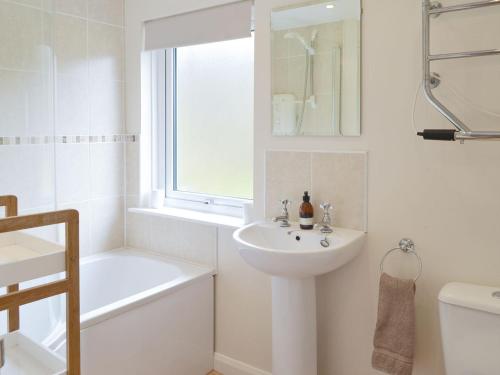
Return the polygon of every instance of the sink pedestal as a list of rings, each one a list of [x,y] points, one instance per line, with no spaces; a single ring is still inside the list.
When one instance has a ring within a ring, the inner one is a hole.
[[[272,325],[273,375],[317,375],[317,342],[315,277],[298,279],[279,277],[272,277]]]
[[[239,252],[248,264],[261,271],[272,276],[272,323],[273,375],[317,375],[317,344],[315,276],[334,271],[354,259],[361,250],[365,236],[363,232],[335,227],[325,242],[325,234],[312,230],[302,231],[298,223],[293,223],[287,228],[281,228],[278,223],[263,221],[250,224],[237,230],[233,235],[238,245]]]

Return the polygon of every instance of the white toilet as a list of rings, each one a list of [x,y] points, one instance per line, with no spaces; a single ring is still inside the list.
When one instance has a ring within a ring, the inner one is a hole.
[[[439,298],[440,319],[446,372],[449,375],[491,375],[500,374],[500,288],[489,287],[460,283],[449,283],[440,291]]]

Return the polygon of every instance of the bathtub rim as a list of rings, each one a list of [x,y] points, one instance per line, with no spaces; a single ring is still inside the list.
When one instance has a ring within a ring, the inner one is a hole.
[[[98,324],[102,322],[123,314],[140,306],[154,302],[154,301],[183,289],[201,280],[208,279],[216,275],[215,268],[205,265],[147,250],[144,250],[131,247],[124,247],[94,254],[81,258],[80,265],[92,263],[103,259],[107,259],[119,256],[137,256],[151,259],[165,263],[175,265],[180,267],[182,274],[175,279],[140,292],[80,315],[80,329],[82,330]],[[65,332],[65,320],[61,325],[61,329]]]

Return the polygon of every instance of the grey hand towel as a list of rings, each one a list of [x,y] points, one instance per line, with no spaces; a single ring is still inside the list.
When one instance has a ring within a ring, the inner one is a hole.
[[[372,357],[372,364],[373,368],[386,373],[396,375],[412,375],[415,341],[415,306],[414,302],[415,294],[415,284],[413,280],[406,280],[395,278],[383,273],[380,280],[379,302],[378,311],[378,317],[374,339],[374,349]]]

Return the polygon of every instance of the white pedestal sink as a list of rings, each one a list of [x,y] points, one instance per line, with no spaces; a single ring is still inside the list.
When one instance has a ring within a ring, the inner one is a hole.
[[[302,231],[296,223],[288,228],[282,228],[278,224],[266,221],[251,224],[236,231],[234,237],[238,244],[240,253],[247,263],[255,268],[272,276],[273,342],[273,375],[317,375],[317,351],[315,276],[332,271],[346,264],[358,255],[364,242],[365,232],[334,227],[334,232],[326,236],[318,231]]]

